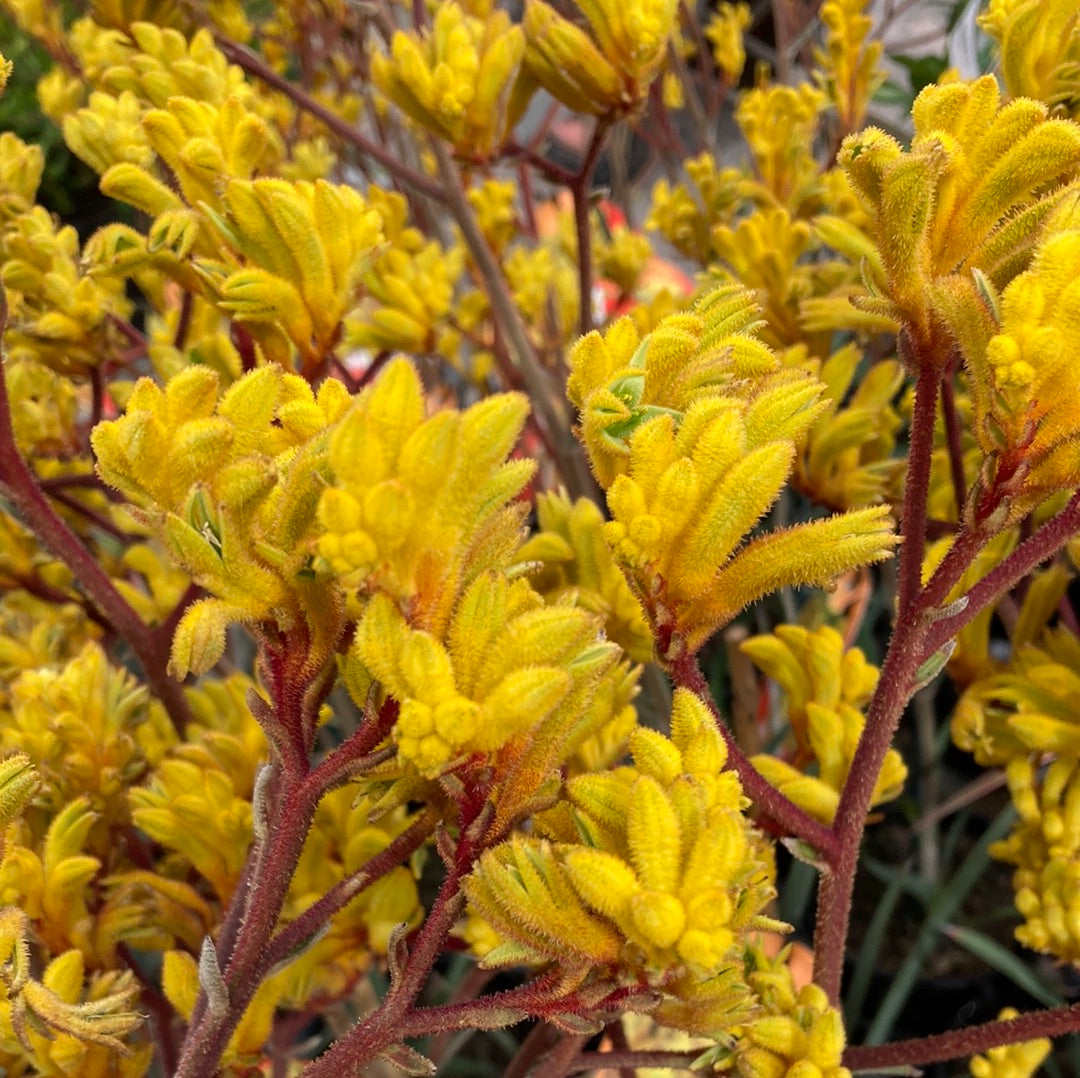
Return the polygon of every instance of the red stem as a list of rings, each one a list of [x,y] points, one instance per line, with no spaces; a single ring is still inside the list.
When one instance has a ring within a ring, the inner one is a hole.
[[[921,574],[934,426],[940,376],[929,363],[915,364],[918,374],[910,439],[902,524],[904,540],[900,555],[898,613],[877,688],[867,713],[866,723],[842,790],[832,828],[833,845],[828,870],[820,878],[815,937],[815,979],[835,1004],[839,1000],[843,965],[860,843],[877,778],[910,695],[914,678],[925,653],[920,638],[925,627],[920,616],[926,596],[920,594]],[[901,348],[910,347],[910,340],[901,333]]]
[[[433,833],[438,814],[430,807],[379,853],[345,879],[341,880],[276,935],[267,946],[255,975],[260,981],[268,970],[300,946],[351,900],[387,873],[408,859]]]
[[[237,890],[232,904],[248,902],[236,943],[223,971],[230,1004],[225,1014],[212,1014],[206,1004],[205,993],[201,992],[185,1038],[175,1078],[200,1078],[217,1073],[218,1062],[231,1034],[259,985],[255,972],[285,900],[289,885],[322,792],[311,780],[311,774],[297,782],[290,781],[285,772],[280,772],[281,786],[276,811],[268,822],[269,844],[259,861],[247,892]]]
[[[919,1066],[978,1054],[995,1047],[1045,1037],[1053,1038],[1080,1031],[1080,1003],[1022,1015],[1011,1019],[995,1021],[931,1036],[882,1045],[849,1047],[844,1054],[842,1063],[853,1071],[874,1071],[893,1066]]]
[[[592,304],[592,289],[593,267],[589,218],[591,203],[591,187],[593,174],[605,141],[605,136],[610,124],[607,118],[602,117],[597,120],[585,158],[570,188],[573,197],[579,273],[579,332],[583,337],[593,329]]]
[[[383,1004],[373,1013],[340,1038],[324,1053],[302,1071],[303,1078],[339,1078],[344,1074],[362,1074],[364,1067],[385,1049],[401,1042],[404,1036],[402,1028],[431,971],[446,938],[460,914],[465,899],[459,885],[471,866],[472,856],[463,839],[455,863],[449,870],[427,918],[417,934],[413,948],[398,979],[393,983]]]
[[[683,656],[670,664],[669,673],[675,685],[689,690],[699,697],[711,710],[728,749],[728,764],[738,774],[744,790],[762,814],[780,826],[784,831],[808,843],[831,863],[839,853],[835,836],[830,828],[813,818],[779,791],[758,772],[735,741],[715,702],[695,656],[691,654]]]
[[[921,364],[916,382],[912,421],[909,439],[908,468],[902,514],[901,529],[904,543],[901,555],[898,588],[897,621],[903,621],[912,611],[920,591],[922,559],[926,532],[927,506],[933,447],[934,426],[941,375],[929,364]],[[905,350],[906,333],[902,332],[900,338],[901,351]]]
[[[966,479],[964,474],[961,430],[956,407],[953,375],[951,367],[942,381],[942,410],[950,468],[957,508],[957,519],[962,521],[967,494]]]
[[[927,656],[957,635],[960,629],[985,609],[995,603],[1040,564],[1055,555],[1066,542],[1080,532],[1080,491],[1077,491],[1060,512],[1044,524],[1003,561],[971,588],[965,609],[954,616],[937,620],[927,632],[923,650]]]

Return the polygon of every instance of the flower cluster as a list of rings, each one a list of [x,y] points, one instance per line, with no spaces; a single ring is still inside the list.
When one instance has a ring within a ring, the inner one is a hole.
[[[784,693],[788,720],[795,745],[791,762],[772,754],[756,754],[752,759],[753,765],[792,800],[821,821],[831,822],[865,723],[861,709],[869,700],[878,683],[878,672],[857,648],[845,649],[840,634],[826,625],[812,632],[796,625],[781,625],[770,635],[753,637],[741,646],[755,664],[779,685]],[[872,804],[879,804],[899,796],[907,773],[899,753],[890,747],[875,785]]]
[[[750,1001],[745,983],[724,974],[746,947],[748,933],[772,923],[762,912],[772,893],[773,868],[764,848],[743,814],[742,791],[735,773],[723,771],[727,753],[707,708],[689,692],[678,691],[673,704],[670,739],[642,727],[629,739],[634,766],[570,779],[566,800],[539,818],[541,837],[515,836],[483,855],[466,886],[473,914],[488,922],[499,942],[483,956],[490,967],[524,961],[556,962],[567,988],[579,988],[585,980],[634,983],[640,976],[661,992],[657,1018],[686,1029],[715,1033],[743,1022]]]
[[[612,518],[605,535],[656,628],[662,631],[666,657],[675,658],[684,648],[693,651],[750,602],[787,583],[824,583],[852,566],[887,557],[892,545],[886,509],[859,510],[745,542],[746,535],[774,502],[794,466],[795,444],[805,436],[819,413],[820,383],[781,363],[753,334],[758,312],[745,290],[729,286],[715,291],[692,313],[668,317],[642,341],[629,320],[618,321],[605,335],[590,334],[573,349],[569,396],[582,412],[582,435],[601,484],[607,489]]]

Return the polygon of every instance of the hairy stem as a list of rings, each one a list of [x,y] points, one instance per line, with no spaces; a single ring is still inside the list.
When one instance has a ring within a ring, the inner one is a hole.
[[[983,1052],[994,1047],[1045,1037],[1053,1038],[1080,1031],[1080,1003],[1026,1014],[1008,1020],[999,1020],[935,1035],[882,1045],[849,1047],[844,1053],[843,1062],[850,1070],[873,1071],[892,1066],[916,1066],[960,1058]]]
[[[1080,533],[1080,492],[1076,492],[1060,512],[1040,527],[1004,560],[973,586],[967,597],[968,601],[964,609],[951,617],[939,619],[928,629],[924,646],[924,654],[930,654],[956,635],[959,630],[984,610],[997,602],[1034,569],[1055,555],[1068,540]]]
[[[332,1078],[363,1073],[362,1068],[388,1048],[403,1041],[402,1025],[429,977],[435,961],[463,906],[464,898],[460,885],[471,864],[471,855],[463,859],[461,853],[467,844],[464,840],[458,846],[459,854],[446,876],[437,898],[416,937],[414,945],[383,1003],[377,1010],[339,1039],[324,1053],[303,1070],[303,1078]]]
[[[301,946],[357,895],[410,857],[432,835],[439,814],[429,806],[411,825],[368,862],[332,887],[311,906],[274,936],[262,956],[256,975],[260,980],[275,965]]]
[[[911,613],[919,593],[923,551],[926,533],[927,505],[933,445],[934,426],[940,383],[940,373],[927,364],[921,366],[915,389],[915,397],[909,443],[907,476],[904,496],[901,527],[903,539],[899,570],[897,618],[901,622]],[[901,333],[901,341],[906,340],[906,334]]]
[[[839,1000],[852,897],[860,844],[878,775],[913,687],[915,676],[924,655],[921,638],[923,625],[920,589],[934,423],[940,377],[930,364],[914,364],[918,370],[903,511],[903,546],[900,554],[898,613],[876,691],[868,709],[866,723],[842,789],[832,829],[834,845],[828,871],[820,877],[815,937],[815,978],[834,1004]]]

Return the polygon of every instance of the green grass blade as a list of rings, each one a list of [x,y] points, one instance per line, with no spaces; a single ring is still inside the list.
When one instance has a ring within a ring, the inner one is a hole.
[[[864,1044],[880,1044],[887,1040],[912,990],[925,963],[937,945],[940,933],[980,878],[990,859],[988,849],[992,843],[1005,837],[1017,817],[1014,810],[1010,804],[1000,812],[968,854],[956,872],[930,902],[926,918],[911,949],[897,971],[867,1033]]]
[[[845,1024],[850,1028],[854,1026],[862,1013],[870,983],[896,906],[905,889],[905,884],[909,875],[910,866],[906,864],[893,869],[892,875],[869,923],[844,1001]]]
[[[1047,1007],[1056,1007],[1064,1002],[1060,995],[1054,992],[1024,961],[996,940],[972,928],[956,925],[945,925],[943,931],[948,937],[991,968],[1009,978],[1011,982]]]

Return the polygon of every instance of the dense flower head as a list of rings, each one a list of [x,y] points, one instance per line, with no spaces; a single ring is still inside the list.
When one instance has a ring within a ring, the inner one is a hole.
[[[653,80],[660,74],[668,45],[677,25],[677,4],[670,0],[636,0],[628,5],[611,0],[576,0],[587,20],[591,35],[541,0],[527,0],[523,23],[526,38],[525,67],[532,78],[557,99],[577,110],[598,114],[632,111],[641,105]]]
[[[1080,6],[1073,0],[1057,0],[1053,3],[1041,3],[1036,0],[990,0],[978,23],[1000,46],[999,66],[1007,89],[1013,97],[1029,97],[1064,110],[1075,118],[1080,108],[1080,34],[1076,28]]]
[[[1080,430],[1077,426],[1078,398],[1074,379],[1067,373],[1072,358],[1068,342],[1076,331],[1080,289],[1075,276],[1080,264],[1080,230],[1050,230],[1036,249],[1029,269],[1015,277],[1002,292],[996,325],[960,344],[971,376],[974,433],[984,454],[996,462],[996,475],[1011,482],[1005,519],[1014,520],[1056,491],[1073,489],[1080,475]]]
[[[140,781],[149,765],[138,728],[150,718],[146,690],[126,671],[111,665],[100,645],[92,642],[62,667],[50,669],[47,665],[25,671],[11,684],[9,708],[0,731],[0,745],[25,751],[43,776],[42,800],[33,816],[39,821],[80,796],[87,795],[93,808],[109,822],[122,823],[129,819],[126,804],[127,787]]]
[[[570,398],[582,412],[582,436],[613,516],[604,533],[616,558],[664,639],[660,648],[671,657],[684,648],[693,651],[751,601],[786,582],[824,583],[848,566],[885,557],[891,547],[885,508],[864,509],[745,542],[746,536],[773,503],[793,469],[796,449],[820,412],[821,384],[800,369],[782,367],[778,357],[753,335],[758,310],[743,289],[727,285],[707,295],[694,312],[669,316],[643,341],[627,318],[615,323],[604,336],[594,332],[579,341],[571,356]]]
[[[312,556],[304,541],[312,534],[319,489],[312,480],[325,469],[330,429],[349,407],[349,396],[340,382],[328,379],[315,395],[306,381],[270,365],[252,372],[222,392],[220,378],[206,366],[192,366],[171,379],[164,391],[148,378],[137,382],[122,418],[97,426],[92,437],[100,473],[131,499],[167,547],[172,557],[214,597],[194,604],[186,613],[173,645],[176,671],[207,670],[222,655],[225,625],[236,620],[287,622],[303,607],[307,579],[298,575]]]
[[[753,20],[749,4],[721,2],[714,9],[705,28],[705,34],[711,45],[714,60],[725,81],[730,84],[735,84],[741,75],[746,59],[743,36]]]
[[[922,90],[913,107],[915,135],[909,152],[876,127],[846,138],[838,160],[873,217],[873,233],[882,261],[864,305],[871,310],[888,311],[912,332],[922,355],[945,356],[950,337],[964,339],[986,316],[973,273],[976,269],[1001,289],[1026,264],[1042,224],[1069,191],[1080,164],[1080,128],[1069,120],[1050,118],[1045,104],[1022,97],[1002,105],[998,84],[991,75],[972,82],[932,86]]]
[[[640,727],[629,738],[634,765],[571,779],[566,786],[567,799],[539,818],[541,837],[514,836],[484,855],[466,885],[473,912],[490,924],[501,942],[486,954],[484,963],[495,966],[524,960],[554,962],[572,984],[588,976],[633,980],[642,977],[669,998],[674,1021],[695,1030],[694,1003],[700,997],[712,1020],[722,1003],[709,992],[719,974],[729,1023],[746,1016],[747,985],[722,974],[739,960],[748,933],[769,923],[762,910],[771,895],[772,867],[759,836],[749,827],[738,777],[724,769],[726,750],[709,712],[694,695],[679,689],[674,698],[670,738]]]
[[[523,397],[512,394],[491,397],[462,412],[443,410],[427,418],[418,374],[400,358],[387,366],[373,385],[363,390],[334,432],[328,449],[332,480],[318,501],[316,552],[346,589],[359,596],[377,590],[410,607],[412,624],[440,636],[458,596],[471,577],[485,568],[502,564],[519,542],[521,511],[510,502],[532,475],[535,465],[529,460],[506,460],[524,424],[527,407]]]
[[[513,24],[506,10],[494,10],[491,2],[467,5],[446,0],[436,6],[430,29],[422,34],[408,34],[398,30],[394,35],[389,56],[377,52],[372,61],[372,77],[377,87],[413,121],[451,142],[461,155],[484,159],[501,147],[528,98],[513,99],[526,46],[525,34],[521,26]]]

